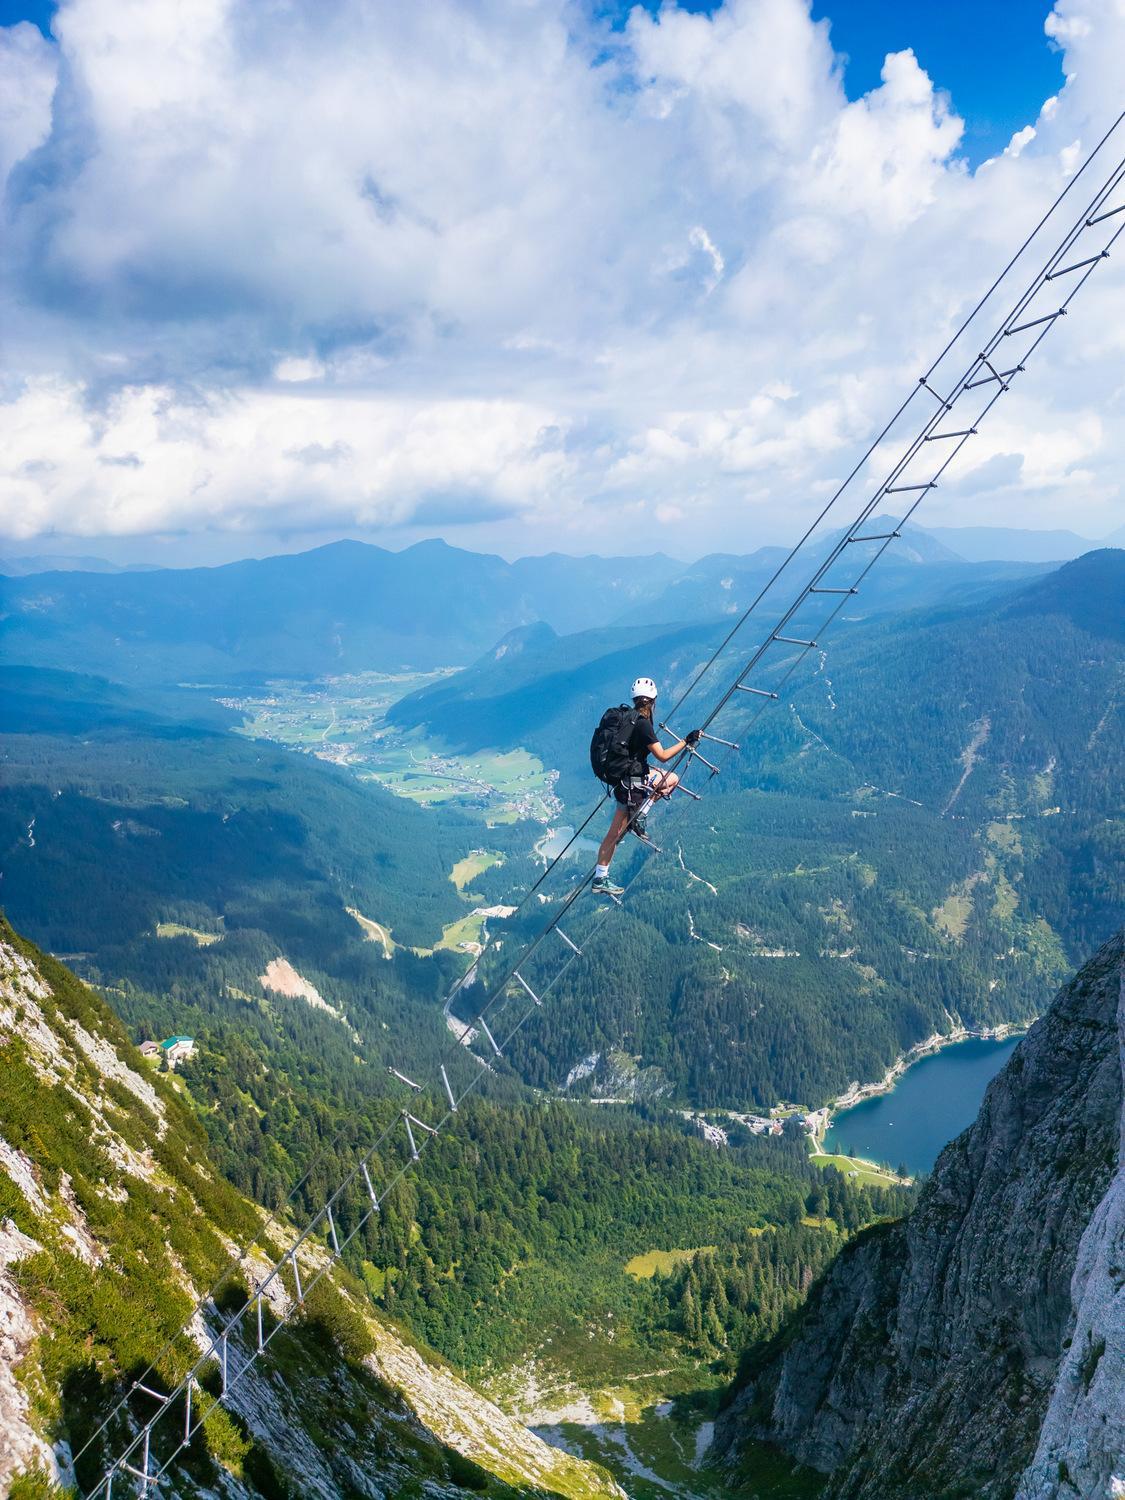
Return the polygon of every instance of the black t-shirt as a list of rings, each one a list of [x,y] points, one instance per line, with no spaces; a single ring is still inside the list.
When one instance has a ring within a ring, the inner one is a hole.
[[[659,741],[650,718],[639,714],[630,737],[629,746],[630,753],[643,769],[640,775],[648,771],[648,753],[652,745]]]

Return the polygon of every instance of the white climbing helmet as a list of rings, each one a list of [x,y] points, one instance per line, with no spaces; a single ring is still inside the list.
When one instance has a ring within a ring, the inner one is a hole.
[[[658,697],[657,687],[653,679],[646,677],[640,677],[633,682],[632,695],[633,699],[642,698],[654,700]]]

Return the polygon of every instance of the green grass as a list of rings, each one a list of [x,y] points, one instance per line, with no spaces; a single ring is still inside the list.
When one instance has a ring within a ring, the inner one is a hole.
[[[879,1168],[873,1163],[864,1159],[838,1154],[815,1151],[809,1155],[813,1164],[822,1168],[832,1166],[860,1186],[888,1187],[898,1184],[898,1179],[894,1174]]]
[[[223,935],[219,933],[211,933],[173,922],[157,922],[155,929],[156,938],[167,939],[186,936],[193,938],[199,947],[206,947],[221,941]]]
[[[437,951],[445,950],[463,954],[472,950],[465,948],[465,944],[481,944],[486,919],[482,916],[471,913],[443,927],[441,938],[431,947],[414,947],[410,950],[418,957],[430,957]]]
[[[958,943],[962,941],[973,910],[973,889],[979,884],[988,880],[986,871],[978,871],[955,885],[946,898],[934,911],[932,920],[935,926],[948,937]]]
[[[456,862],[451,869],[450,878],[457,890],[463,892],[471,882],[490,868],[502,866],[504,861],[500,854],[483,850],[476,850]]]
[[[716,1246],[702,1246],[689,1249],[653,1250],[634,1256],[626,1263],[624,1268],[627,1274],[637,1279],[650,1279],[656,1274],[669,1275],[681,1264],[691,1260],[700,1250],[715,1252]]]
[[[1013,823],[1006,821],[995,821],[988,824],[986,831],[987,840],[995,847],[1009,853],[1022,854],[1022,842],[1018,828]]]

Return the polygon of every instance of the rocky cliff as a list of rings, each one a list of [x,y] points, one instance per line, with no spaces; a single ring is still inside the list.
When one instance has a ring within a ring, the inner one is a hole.
[[[909,1220],[875,1227],[855,1239],[829,1270],[792,1326],[750,1362],[718,1427],[715,1450],[733,1471],[751,1440],[765,1440],[828,1479],[823,1493],[838,1500],[912,1496],[1036,1499],[1125,1495],[1125,1193],[1123,1095],[1125,1049],[1125,935],[1119,934],[1066,986],[990,1086],[975,1124],[944,1150]]]
[[[23,940],[0,917],[0,1496],[41,1497],[53,1481],[88,1492],[152,1406],[137,1394],[74,1467],[74,1460],[99,1423],[155,1356],[150,1385],[171,1389],[194,1358],[216,1309],[205,1305],[187,1337],[177,1334],[237,1243],[246,1244],[260,1227],[261,1213],[218,1177],[207,1158],[205,1136],[178,1081],[146,1066],[100,997]],[[270,1348],[207,1419],[201,1435],[171,1468],[161,1494],[222,1496],[224,1500],[361,1497],[366,1500],[451,1499],[472,1494],[508,1500],[529,1496],[624,1500],[607,1474],[542,1442],[372,1312],[360,1286],[342,1273],[333,1273]],[[274,1314],[295,1311],[280,1286]],[[230,1355],[239,1369],[250,1351],[238,1347]]]

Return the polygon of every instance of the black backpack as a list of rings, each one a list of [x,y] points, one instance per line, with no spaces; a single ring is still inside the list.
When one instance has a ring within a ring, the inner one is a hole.
[[[640,763],[630,750],[630,743],[639,715],[637,708],[623,705],[609,707],[603,714],[591,740],[590,753],[591,766],[596,777],[608,785],[613,786],[640,772]]]

